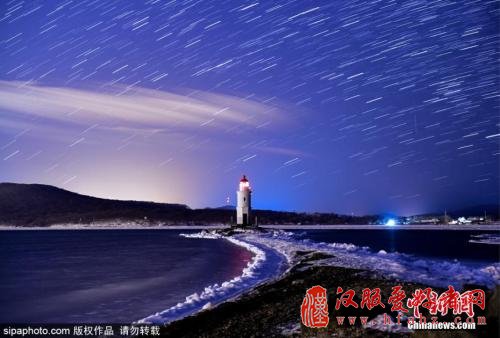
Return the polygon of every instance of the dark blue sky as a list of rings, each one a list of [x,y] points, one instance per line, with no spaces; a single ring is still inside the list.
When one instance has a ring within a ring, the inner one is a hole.
[[[195,207],[224,205],[228,196],[232,204],[240,175],[247,174],[253,186],[255,207],[284,210],[331,211],[360,214],[386,212],[409,214],[499,202],[499,42],[500,1],[276,1],[268,2],[206,1],[2,1],[0,18],[0,181],[50,184],[85,194],[112,198],[180,202]]]

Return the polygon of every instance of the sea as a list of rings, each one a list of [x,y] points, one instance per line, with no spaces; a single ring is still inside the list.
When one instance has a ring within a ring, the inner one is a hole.
[[[170,230],[123,230],[76,230],[0,231],[0,323],[130,323],[175,305],[189,295],[202,289],[207,285],[223,282],[239,275],[253,255],[247,250],[223,240],[190,239],[179,236],[180,231]],[[183,233],[196,232],[183,229]]]
[[[130,323],[174,306],[186,300],[186,296],[202,291],[208,286],[237,278],[255,255],[242,247],[228,241],[198,238],[185,238],[181,234],[196,233],[200,230],[111,229],[107,230],[46,230],[0,231],[0,319],[1,323]],[[483,231],[413,230],[330,230],[293,230],[295,239],[315,242],[340,243],[351,243],[359,247],[367,247],[375,253],[397,253],[476,265],[495,263],[500,261],[498,245],[488,240],[499,236],[499,232]]]
[[[295,237],[330,243],[347,243],[362,247],[368,247],[375,252],[382,250],[389,253],[396,253],[407,254],[425,258],[455,260],[465,264],[471,263],[475,264],[500,262],[500,248],[498,240],[500,232],[496,231],[460,230],[418,230],[389,228],[385,230],[377,229],[349,230],[328,229],[308,230],[294,230]]]

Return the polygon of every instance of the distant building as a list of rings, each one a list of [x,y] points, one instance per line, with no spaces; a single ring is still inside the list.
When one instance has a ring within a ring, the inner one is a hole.
[[[458,221],[458,224],[471,224],[472,222],[471,220],[464,217],[459,217],[457,221]]]
[[[440,220],[438,217],[428,216],[422,215],[424,216],[413,216],[408,219],[408,223],[411,224],[440,224]]]
[[[239,189],[237,192],[236,223],[237,225],[246,226],[251,225],[251,218],[250,220],[251,212],[251,193],[252,193],[249,181],[248,180],[244,174],[239,183]]]

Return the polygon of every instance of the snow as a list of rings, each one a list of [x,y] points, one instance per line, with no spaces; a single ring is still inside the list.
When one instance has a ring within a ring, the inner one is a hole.
[[[385,314],[380,314],[368,322],[367,324],[363,325],[364,328],[368,328],[384,332],[398,333],[405,334],[415,332],[407,328],[407,326],[398,324],[395,318],[393,318],[391,314],[387,313],[383,313]],[[390,317],[391,323],[389,324],[384,323],[384,316]]]
[[[278,325],[278,329],[279,329],[282,336],[296,336],[301,334],[301,327],[300,323],[292,322],[289,323],[285,325],[279,326]]]
[[[446,287],[451,284],[458,288],[465,284],[477,284],[492,288],[500,283],[500,263],[485,265],[465,265],[457,261],[430,259],[399,253],[391,253],[381,250],[374,252],[367,247],[362,247],[347,243],[331,243],[315,242],[308,239],[299,239],[300,235],[280,230],[273,230],[265,233],[251,230],[238,231],[233,236],[224,236],[214,231],[204,231],[197,233],[180,235],[187,238],[198,239],[226,240],[236,245],[243,247],[253,253],[253,258],[242,271],[240,275],[228,281],[208,286],[201,291],[187,296],[185,300],[170,308],[147,317],[138,322],[143,323],[168,323],[213,307],[225,301],[237,298],[245,292],[264,282],[275,278],[300,261],[297,251],[312,251],[326,253],[334,257],[323,259],[310,264],[354,268],[372,271],[376,274],[397,280],[417,282],[432,286]]]
[[[244,241],[234,237],[223,236],[214,232],[201,231],[203,232],[192,234],[181,234],[183,237],[195,239],[223,239],[244,248],[253,253],[253,258],[242,271],[240,275],[219,284],[215,284],[205,287],[203,291],[192,294],[186,297],[185,301],[181,302],[170,308],[142,319],[137,322],[141,323],[150,323],[161,324],[170,322],[212,307],[220,303],[237,297],[249,290],[262,283],[278,276],[286,269],[285,257],[276,254],[273,249],[262,245],[258,243],[255,244],[250,241]]]
[[[389,253],[382,250],[374,252],[367,247],[362,247],[346,243],[330,243],[316,242],[306,239],[299,239],[293,233],[282,231],[271,231],[267,233],[248,233],[235,236],[242,240],[254,243],[260,243],[276,250],[286,256],[291,265],[299,261],[296,251],[315,251],[333,255],[334,257],[317,261],[315,265],[327,265],[368,270],[392,279],[423,283],[427,285],[445,287],[453,284],[457,289],[466,284],[479,284],[490,288],[500,284],[500,263],[484,264],[464,264],[458,261],[425,258],[407,254],[397,253]]]

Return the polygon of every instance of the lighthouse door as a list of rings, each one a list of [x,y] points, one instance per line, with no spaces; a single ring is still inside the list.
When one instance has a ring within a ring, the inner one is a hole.
[[[243,225],[248,225],[248,216],[247,214],[243,214]]]

